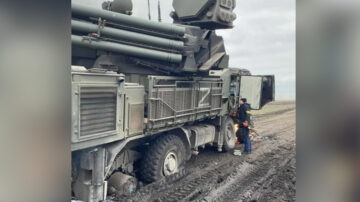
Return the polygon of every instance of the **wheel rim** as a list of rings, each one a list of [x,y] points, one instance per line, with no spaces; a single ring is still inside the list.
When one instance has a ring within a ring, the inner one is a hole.
[[[231,143],[233,139],[235,142],[235,139],[233,133],[233,128],[231,124],[228,124],[226,130],[225,134],[225,138],[228,143]]]
[[[168,176],[173,174],[177,172],[178,172],[178,161],[176,153],[172,152],[169,152],[166,156],[164,161],[163,172],[165,176]]]

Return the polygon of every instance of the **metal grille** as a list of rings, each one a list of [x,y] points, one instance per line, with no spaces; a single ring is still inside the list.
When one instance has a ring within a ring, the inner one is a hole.
[[[221,100],[222,96],[222,82],[218,80],[187,81],[180,81],[176,79],[167,80],[166,76],[163,80],[160,76],[159,80],[155,80],[153,85],[149,92],[149,103],[148,114],[149,120],[152,124],[151,127],[156,128],[187,122],[218,114],[222,106]]]
[[[97,134],[101,134],[106,132],[115,131],[116,129],[116,107],[117,87],[82,87],[80,91],[80,137],[85,137]]]
[[[185,89],[177,89],[176,93],[173,89],[163,89],[157,92],[154,92],[152,95],[153,98],[157,98],[162,101],[152,103],[152,107],[151,118],[155,119],[160,118],[172,116],[175,114],[174,110],[177,111],[188,110],[193,108],[192,99],[192,89],[187,88]],[[178,112],[178,114],[182,114],[186,112]]]
[[[214,87],[213,89],[212,87],[212,97],[213,95],[211,102],[212,108],[220,108],[221,106],[222,88],[218,87]]]

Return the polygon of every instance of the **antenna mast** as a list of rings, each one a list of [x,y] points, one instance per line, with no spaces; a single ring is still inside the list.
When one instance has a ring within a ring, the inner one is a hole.
[[[162,21],[161,16],[161,11],[160,0],[158,0],[158,21],[161,22]]]
[[[150,0],[148,0],[148,17],[150,21],[151,19],[150,6]]]

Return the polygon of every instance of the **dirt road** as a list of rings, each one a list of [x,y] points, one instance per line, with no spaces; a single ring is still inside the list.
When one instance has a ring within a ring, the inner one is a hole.
[[[126,198],[118,196],[117,201],[295,201],[296,166],[295,153],[295,115],[296,111],[294,102],[276,102],[268,105],[262,111],[256,112],[253,118],[258,135],[254,137],[253,144],[253,152],[249,155],[236,156],[230,153],[218,153],[215,149],[207,148],[201,151],[199,155],[192,157],[190,161],[186,163],[186,169],[176,176],[157,183],[144,186],[131,196]],[[236,145],[237,149],[242,150],[244,145]]]

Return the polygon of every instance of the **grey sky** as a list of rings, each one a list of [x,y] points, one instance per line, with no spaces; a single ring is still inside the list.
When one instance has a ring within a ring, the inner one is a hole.
[[[295,99],[295,53],[295,4],[295,0],[237,0],[237,6],[235,10],[237,17],[235,24],[235,28],[230,30],[220,30],[216,32],[224,37],[227,52],[230,56],[230,67],[239,67],[249,69],[254,74],[275,74],[276,78],[276,99]],[[134,7],[133,14],[135,16],[147,19],[147,0],[133,0]],[[168,15],[173,9],[171,0],[160,0],[162,9],[162,21],[171,23],[172,19]],[[73,2],[96,7],[100,7],[103,0],[73,0]],[[157,20],[157,0],[150,0],[152,20]]]

